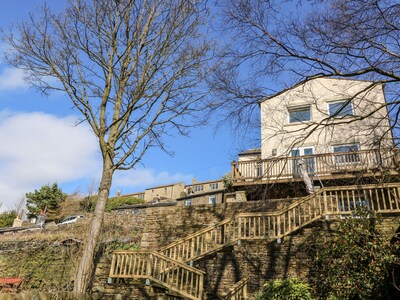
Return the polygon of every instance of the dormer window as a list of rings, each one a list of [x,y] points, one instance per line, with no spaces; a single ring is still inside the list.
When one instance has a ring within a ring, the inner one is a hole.
[[[203,191],[203,185],[196,185],[195,187],[194,185],[194,190],[195,192],[199,192]]]
[[[310,121],[311,119],[311,108],[310,106],[306,106],[304,107],[294,108],[290,108],[289,111],[289,123],[293,123]]]
[[[210,183],[209,186],[210,190],[214,190],[218,189],[218,182],[216,183]]]
[[[353,110],[352,104],[350,100],[342,100],[344,101],[339,101],[328,103],[328,112],[329,116],[336,117],[342,117],[354,115]]]

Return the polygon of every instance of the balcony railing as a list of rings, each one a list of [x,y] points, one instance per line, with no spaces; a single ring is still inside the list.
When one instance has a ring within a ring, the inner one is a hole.
[[[306,169],[310,177],[316,176],[320,177],[331,176],[339,176],[339,174],[363,171],[368,171],[388,169],[393,169],[396,163],[394,151],[390,149],[375,149],[371,150],[364,150],[348,152],[330,153],[291,157],[280,157],[269,159],[235,162],[232,163],[232,171],[234,182],[243,181],[284,179],[300,178],[300,172],[298,164],[301,158],[306,165]]]

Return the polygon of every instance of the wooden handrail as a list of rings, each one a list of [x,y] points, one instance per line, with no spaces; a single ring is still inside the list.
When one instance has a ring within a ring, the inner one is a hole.
[[[318,190],[314,193],[299,199],[295,202],[284,208],[271,212],[239,213],[235,217],[224,220],[212,226],[200,230],[174,242],[159,249],[158,251],[171,258],[185,262],[193,261],[217,251],[223,247],[230,245],[240,239],[264,239],[268,238],[273,239],[281,238],[325,215],[344,214],[349,214],[357,205],[357,199],[347,200],[351,204],[345,203],[342,204],[338,202],[335,207],[332,202],[333,195],[338,199],[342,199],[345,196],[339,195],[335,196],[335,192],[344,191],[348,191],[397,188],[400,183],[393,183],[381,185],[377,184],[358,186],[324,187]],[[390,212],[386,209],[378,208],[378,212]],[[331,203],[325,203],[328,198]],[[399,208],[396,205],[395,210]],[[377,207],[377,204],[372,206]]]
[[[248,295],[247,294],[247,290],[248,278],[244,278],[238,282],[232,287],[231,287],[227,293],[224,297],[224,300],[242,300],[247,299]]]
[[[183,238],[182,238],[163,247],[158,250],[161,252],[162,252],[167,249],[174,246],[179,244],[184,241],[192,239],[192,238],[204,233],[208,232],[220,226],[230,222],[234,219],[231,218],[229,218],[210,226],[209,226],[205,228],[188,235]]]
[[[395,152],[393,149],[370,149],[368,150],[361,150],[349,152],[326,153],[293,157],[291,156],[285,156],[273,158],[252,160],[246,161],[232,162],[232,173],[234,181],[249,180],[261,180],[289,178],[294,178],[299,177],[299,170],[297,166],[297,161],[302,158],[306,163],[307,170],[311,175],[325,176],[334,174],[338,172],[349,172],[374,169],[378,168],[392,168],[396,165]]]
[[[204,276],[205,272],[202,271],[175,260],[169,258],[155,251],[149,250],[141,250],[137,251],[114,251],[112,258],[112,262],[109,275],[110,278],[142,278],[149,279],[187,298],[197,300],[202,299]]]

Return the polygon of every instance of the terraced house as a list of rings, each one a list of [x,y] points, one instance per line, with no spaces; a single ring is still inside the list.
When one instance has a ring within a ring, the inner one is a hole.
[[[312,80],[298,85],[261,102],[261,147],[240,153],[238,161],[232,163],[232,195],[237,201],[209,206],[182,206],[148,209],[142,242],[142,251],[120,251],[113,254],[109,275],[110,281],[119,278],[131,278],[142,280],[154,292],[157,288],[172,297],[186,299],[247,299],[249,294],[259,289],[266,280],[296,276],[306,280],[311,276],[307,246],[315,231],[330,228],[339,220],[351,214],[356,207],[363,206],[380,214],[391,223],[388,237],[398,229],[400,212],[399,158],[397,147],[394,143],[384,95],[384,87],[371,82],[327,78]]]

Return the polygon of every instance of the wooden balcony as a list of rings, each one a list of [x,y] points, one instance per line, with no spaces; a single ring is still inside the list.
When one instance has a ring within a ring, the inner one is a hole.
[[[234,185],[241,185],[259,183],[301,181],[298,163],[301,158],[304,162],[309,176],[314,179],[334,179],[358,176],[360,172],[366,175],[376,174],[383,171],[395,171],[399,161],[396,152],[392,149],[373,149],[348,152],[318,154],[305,156],[289,157],[280,157],[268,159],[234,162],[232,164],[232,170]]]

